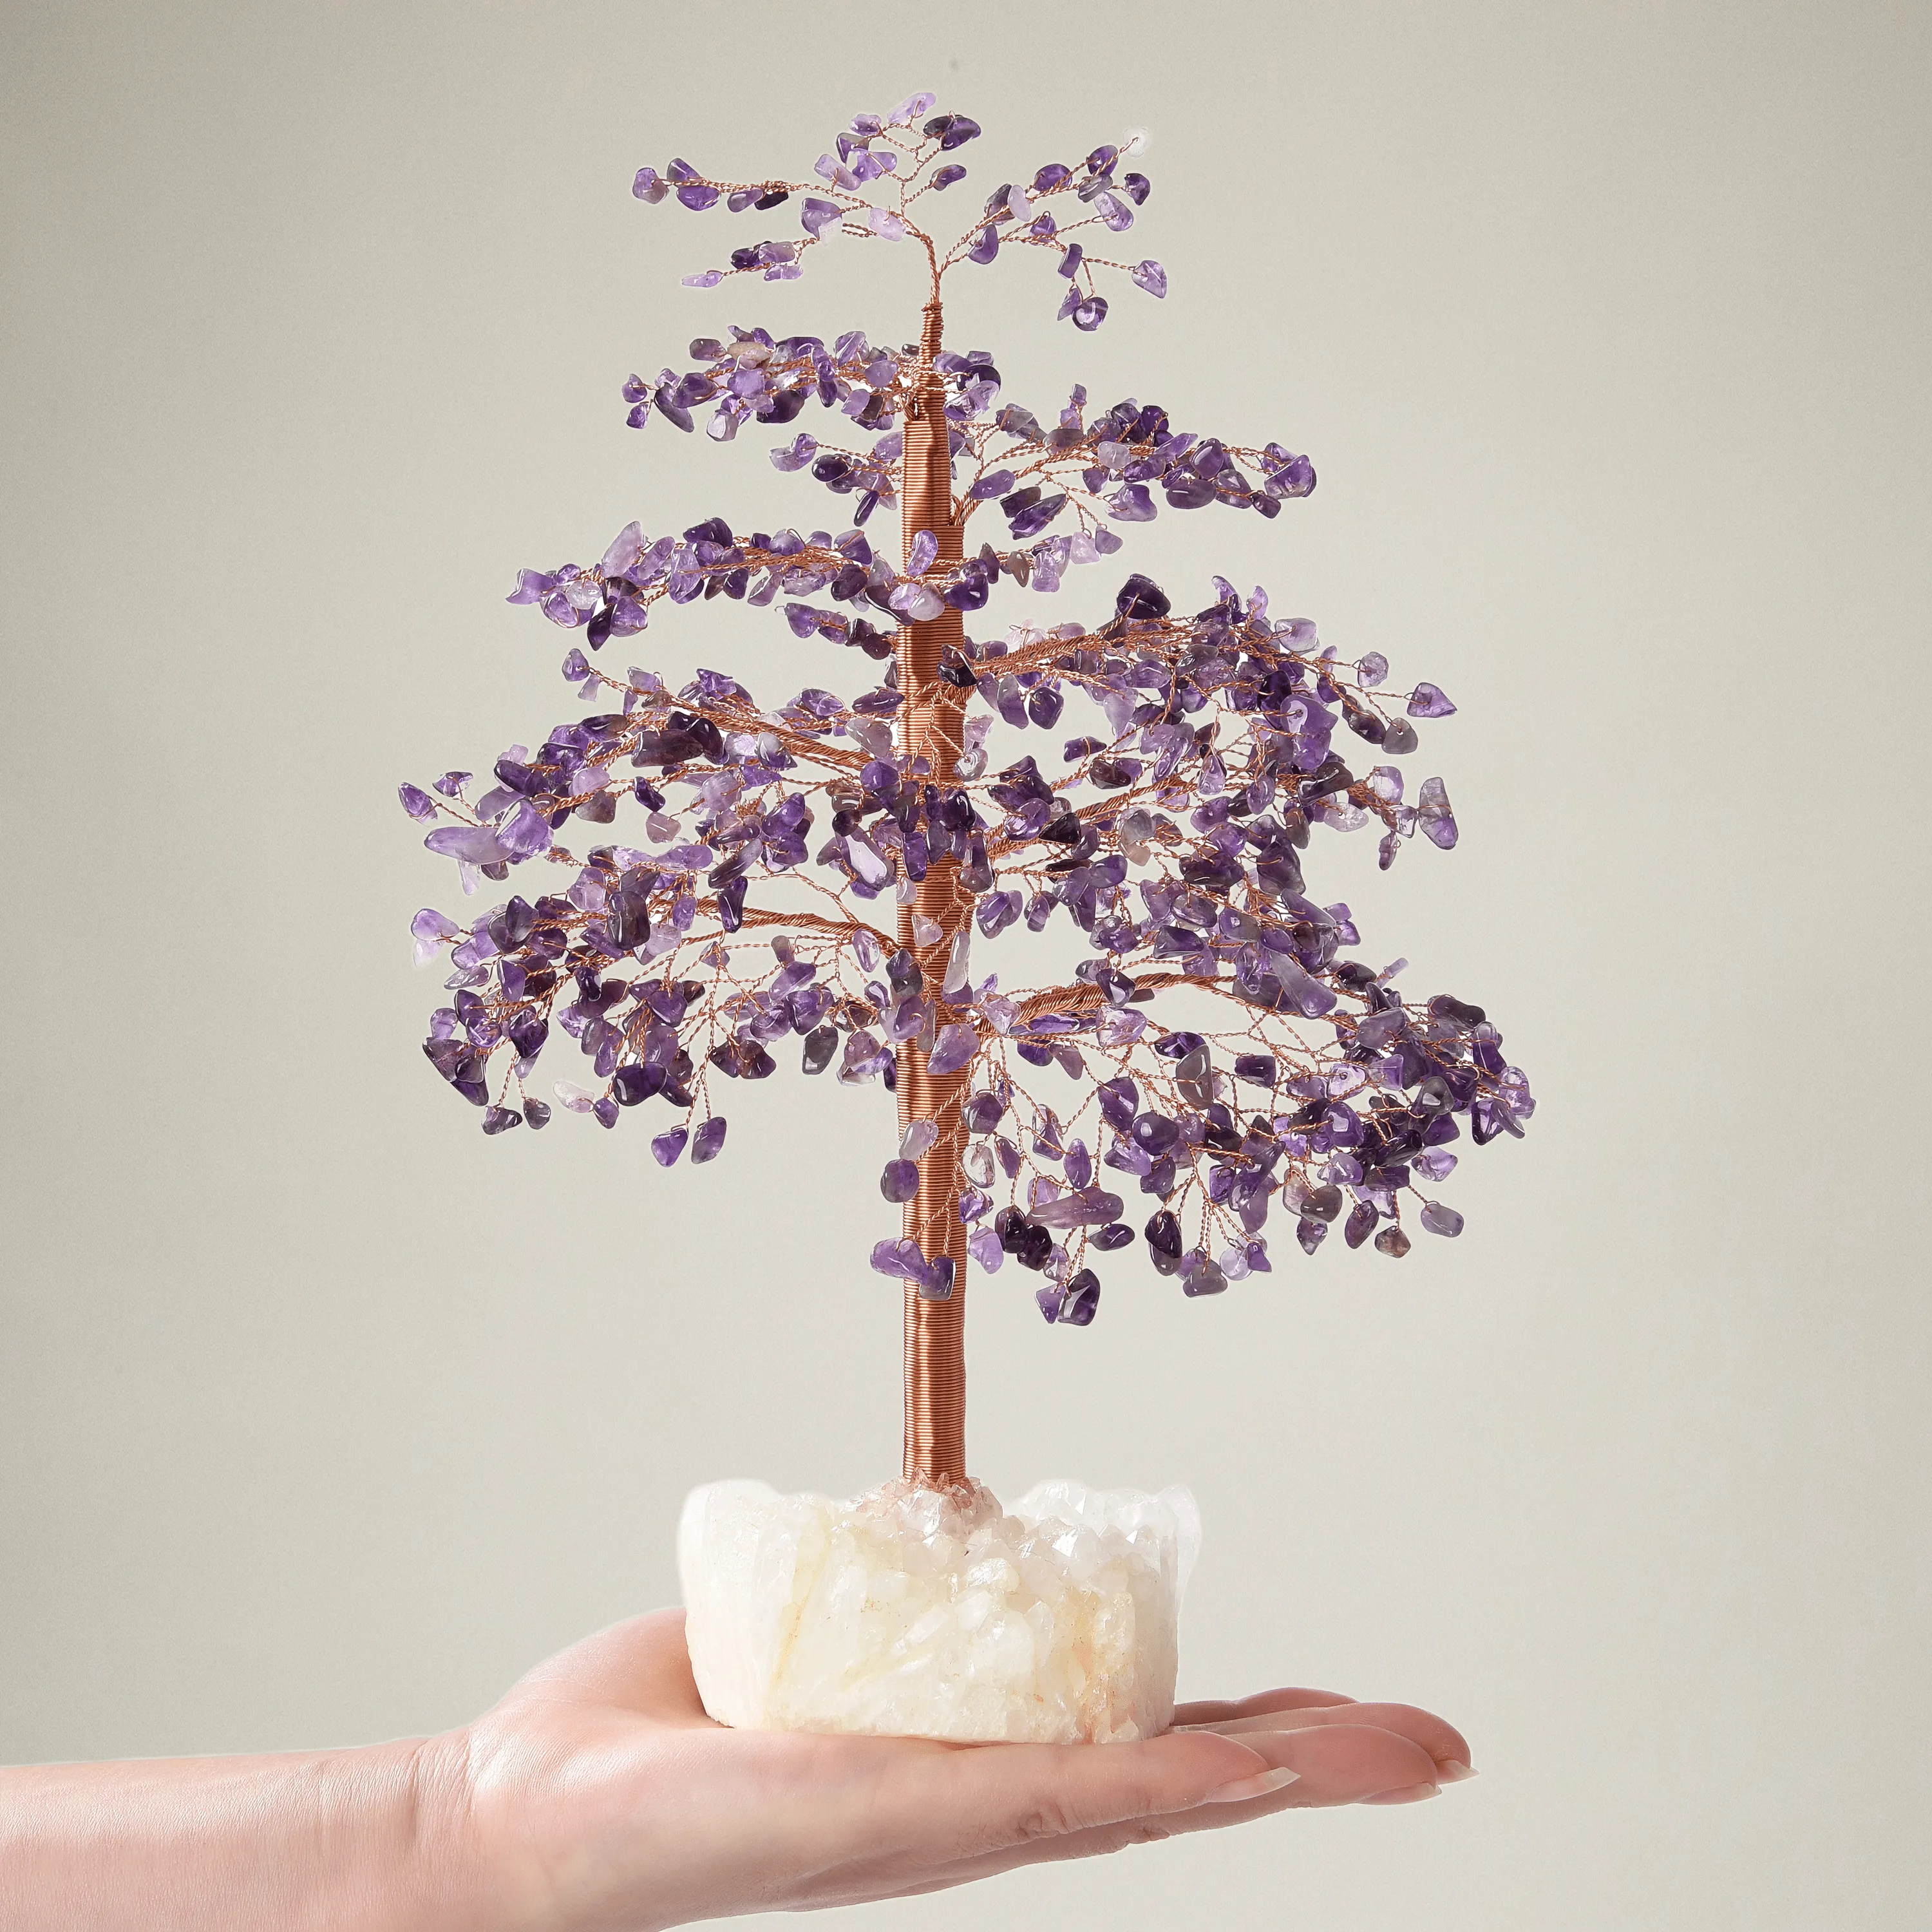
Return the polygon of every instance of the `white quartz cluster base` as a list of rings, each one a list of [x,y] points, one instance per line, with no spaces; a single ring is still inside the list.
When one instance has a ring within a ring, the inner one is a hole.
[[[678,1553],[692,1664],[707,1713],[739,1728],[926,1736],[957,1741],[1103,1742],[1154,1736],[1172,1721],[1180,1599],[1200,1544],[1198,1510],[1188,1490],[1097,1491],[1068,1480],[1041,1483],[1007,1511],[983,1486],[942,1490],[898,1481],[851,1500],[779,1493],[764,1483],[739,1480],[700,1486],[688,1497],[680,1525]]]

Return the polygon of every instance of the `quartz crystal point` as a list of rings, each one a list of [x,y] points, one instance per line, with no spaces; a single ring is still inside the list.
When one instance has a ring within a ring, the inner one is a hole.
[[[1172,1719],[1180,1600],[1200,1544],[1198,1509],[1188,1490],[1099,1491],[1067,1480],[1039,1484],[1009,1511],[982,1485],[940,1490],[898,1480],[853,1500],[778,1493],[763,1482],[737,1480],[702,1486],[686,1498],[677,1548],[691,1661],[706,1709],[716,1720],[740,1728],[925,1736],[962,1742],[1102,1742],[1156,1736]]]

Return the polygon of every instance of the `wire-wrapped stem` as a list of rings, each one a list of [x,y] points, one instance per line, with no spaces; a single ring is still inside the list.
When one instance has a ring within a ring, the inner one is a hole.
[[[911,1042],[897,1051],[897,1090],[902,1129],[918,1118],[933,1120],[939,1138],[921,1162],[919,1192],[904,1207],[904,1231],[930,1259],[947,1254],[954,1264],[950,1299],[928,1300],[910,1282],[904,1292],[904,1473],[907,1479],[944,1486],[964,1481],[964,1299],[967,1232],[958,1214],[965,1135],[961,1108],[970,1084],[970,1069],[935,1078],[926,1071],[927,1052]],[[942,311],[936,298],[925,308],[919,389],[905,425],[902,490],[903,543],[908,554],[918,532],[932,532],[942,562],[958,560],[962,535],[952,518],[950,455],[943,379],[933,363],[941,344]],[[962,694],[938,676],[943,652],[963,642],[962,616],[950,608],[938,616],[904,627],[897,651],[906,756],[926,758],[936,782],[947,783],[962,752]],[[912,902],[899,907],[898,941],[913,952],[934,997],[945,978],[956,936],[965,929],[972,908],[954,856],[933,862]],[[914,916],[935,922],[941,936],[923,946],[914,938]]]

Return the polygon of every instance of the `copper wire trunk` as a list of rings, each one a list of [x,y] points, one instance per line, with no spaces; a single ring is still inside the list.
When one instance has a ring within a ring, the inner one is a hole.
[[[934,1122],[938,1139],[920,1162],[920,1190],[904,1209],[904,1231],[930,1259],[947,1254],[954,1263],[951,1298],[929,1300],[908,1283],[904,1305],[904,1473],[907,1478],[943,1486],[965,1480],[964,1319],[967,1232],[958,1214],[965,1135],[961,1108],[971,1080],[970,1069],[935,1078],[927,1071],[927,1052],[910,1042],[897,1049],[896,1080],[901,1130],[922,1118]],[[962,535],[952,518],[951,454],[942,378],[932,364],[941,344],[942,313],[936,300],[925,309],[920,396],[905,424],[902,496],[903,544],[908,553],[919,531],[932,532],[941,563],[960,559]],[[952,610],[903,629],[897,654],[906,756],[928,760],[932,783],[944,787],[956,782],[953,766],[960,756],[964,693],[938,676],[943,652],[964,641],[962,614]],[[928,996],[938,999],[956,935],[967,927],[972,908],[955,856],[932,862],[911,902],[898,906],[898,936],[923,971]],[[914,938],[915,914],[938,924],[940,937],[920,946]]]

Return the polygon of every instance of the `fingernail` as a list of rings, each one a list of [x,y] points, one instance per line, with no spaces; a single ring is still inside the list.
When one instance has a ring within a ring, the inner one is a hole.
[[[1282,1766],[1226,1784],[1209,1792],[1202,1802],[1230,1802],[1252,1799],[1271,1793],[1298,1780],[1300,1774]]]
[[[1366,1798],[1359,1802],[1372,1805],[1406,1804],[1432,1798],[1438,1794],[1439,1786],[1431,1782],[1394,1790]]]
[[[1478,1774],[1475,1768],[1464,1762],[1450,1760],[1442,1761],[1437,1766],[1438,1782],[1445,1784],[1462,1781],[1476,1777]]]

